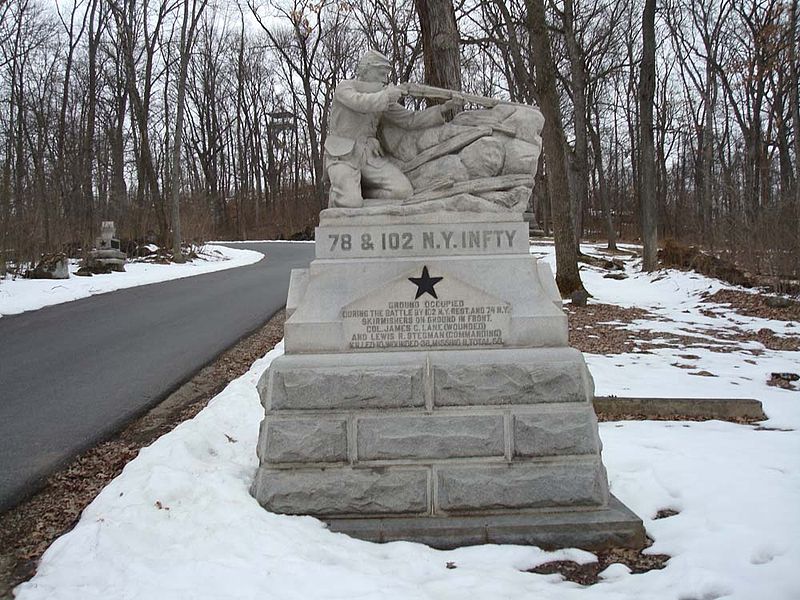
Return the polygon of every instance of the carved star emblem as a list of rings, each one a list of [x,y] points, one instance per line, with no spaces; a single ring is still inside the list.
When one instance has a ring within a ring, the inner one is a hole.
[[[416,290],[415,300],[417,299],[426,293],[430,294],[433,298],[438,299],[434,286],[441,281],[444,277],[430,277],[427,266],[423,266],[421,277],[411,277],[407,279],[417,286],[417,292]]]

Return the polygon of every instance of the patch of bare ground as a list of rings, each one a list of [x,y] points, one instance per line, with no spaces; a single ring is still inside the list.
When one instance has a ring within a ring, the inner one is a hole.
[[[739,328],[732,328],[724,330],[707,330],[704,332],[719,339],[730,342],[756,342],[760,343],[770,350],[787,351],[796,351],[800,350],[800,334],[780,335],[768,328],[764,328],[760,329],[756,332],[746,331]],[[755,355],[761,352],[753,351]]]
[[[627,325],[638,320],[664,320],[658,316],[640,308],[627,308],[601,303],[592,303],[582,307],[570,304],[565,305],[569,318],[569,343],[583,352],[598,354],[643,353],[656,348],[673,347],[679,348],[702,347],[715,352],[743,351],[742,344],[757,342],[771,350],[800,351],[800,334],[779,335],[767,327],[754,332],[735,327],[723,329],[697,329],[698,337],[673,333],[628,329]],[[757,349],[743,349],[757,356],[761,351]],[[719,316],[713,312],[709,316]]]
[[[671,556],[664,554],[644,554],[642,550],[636,550],[624,548],[614,548],[595,553],[598,561],[581,565],[574,561],[562,560],[548,562],[529,570],[528,572],[540,574],[559,574],[566,580],[585,586],[593,585],[602,580],[601,574],[610,564],[620,563],[626,565],[633,574],[639,574],[654,570],[663,569]]]
[[[254,361],[266,354],[282,338],[285,312],[281,311],[259,330],[239,342],[220,356],[164,401],[130,424],[113,438],[98,445],[79,456],[70,464],[49,478],[44,488],[31,498],[0,516],[0,600],[10,599],[12,589],[35,574],[38,561],[46,548],[57,538],[75,525],[82,511],[142,448],[150,444],[182,422],[195,416],[231,381],[247,372]]]
[[[708,339],[670,333],[642,330],[630,330],[627,325],[637,320],[664,320],[654,314],[640,308],[625,308],[614,305],[594,303],[582,307],[569,304],[565,306],[569,319],[569,344],[583,352],[598,354],[645,353],[652,349],[668,347],[679,347],[684,348],[701,346],[716,352],[726,352],[738,350],[739,346],[720,341],[716,342]],[[703,334],[708,334],[704,329]]]
[[[565,306],[568,313],[569,331],[569,343],[583,352],[598,354],[613,354],[635,352],[638,341],[633,331],[626,329],[624,325],[639,319],[655,318],[655,316],[642,309],[634,308],[625,308],[614,305],[595,303],[584,306],[578,306],[570,304]]]
[[[712,294],[702,294],[703,302],[728,305],[733,311],[745,316],[749,316],[781,321],[800,321],[800,301],[786,300],[787,305],[782,307],[771,306],[767,303],[776,297],[762,294],[750,293],[738,290],[720,290]]]

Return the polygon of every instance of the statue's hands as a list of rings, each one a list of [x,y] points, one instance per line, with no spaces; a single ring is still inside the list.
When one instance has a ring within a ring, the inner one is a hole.
[[[384,90],[383,92],[388,106],[392,104],[397,102],[403,94],[403,89],[393,84],[389,84]]]
[[[384,150],[381,146],[380,142],[376,139],[372,138],[367,141],[367,146],[369,150],[376,156],[383,157],[385,156]]]
[[[442,104],[440,109],[445,120],[449,122],[455,117],[455,115],[462,111],[465,103],[464,98],[458,94],[454,94],[453,97]]]

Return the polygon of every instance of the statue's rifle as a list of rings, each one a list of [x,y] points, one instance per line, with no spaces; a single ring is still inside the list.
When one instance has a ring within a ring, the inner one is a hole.
[[[415,98],[420,98],[445,101],[453,99],[461,99],[466,103],[473,103],[484,107],[491,108],[500,104],[505,104],[519,106],[529,106],[523,104],[502,100],[495,98],[460,92],[428,85],[415,83],[402,83],[397,86],[401,90],[403,94]]]

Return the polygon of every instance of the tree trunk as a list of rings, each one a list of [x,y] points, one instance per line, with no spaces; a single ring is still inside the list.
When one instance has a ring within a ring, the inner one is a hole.
[[[170,185],[173,259],[179,262],[183,261],[181,249],[182,239],[180,215],[180,196],[182,165],[183,125],[186,100],[186,84],[189,60],[194,39],[194,33],[199,19],[205,7],[206,0],[201,0],[198,8],[196,0],[192,0],[191,15],[190,11],[189,0],[184,0],[180,45],[179,70],[177,85],[176,116],[173,137],[171,180]]]
[[[657,202],[656,195],[654,137],[653,132],[653,112],[655,88],[655,0],[646,0],[642,20],[643,51],[640,72],[639,92],[640,110],[640,162],[641,181],[640,192],[641,224],[643,247],[643,259],[642,270],[647,271],[656,270],[658,266],[657,251]]]
[[[713,171],[714,112],[714,97],[716,93],[716,85],[714,72],[708,60],[706,64],[705,115],[702,150],[703,162],[703,178],[702,201],[703,216],[702,221],[703,238],[707,241],[713,239],[711,228],[712,209],[713,199],[712,195],[713,191],[712,183]]]
[[[795,257],[800,256],[800,53],[798,49],[798,20],[800,9],[798,5],[798,0],[792,0],[790,22],[790,44],[791,80],[790,99],[792,126],[794,133],[794,157],[795,161],[794,172],[794,201],[796,234],[795,238]]]
[[[95,153],[95,145],[94,140],[97,97],[97,52],[104,27],[104,17],[102,13],[96,23],[96,18],[99,5],[98,0],[93,0],[90,10],[89,21],[88,60],[88,86],[86,118],[86,123],[81,164],[82,174],[82,186],[85,220],[85,233],[90,240],[95,231],[94,199],[93,186],[93,173]]]
[[[124,75],[120,74],[120,79],[114,100],[114,111],[113,116],[114,120],[108,131],[111,158],[110,191],[110,200],[112,207],[121,212],[127,204],[127,185],[124,174],[125,157],[124,152],[124,130],[127,100],[125,90],[127,86],[124,80]]]
[[[452,0],[413,0],[419,17],[422,40],[425,84],[460,91],[462,87],[459,42],[460,38],[455,16]]]
[[[577,291],[585,291],[578,270],[578,258],[570,204],[570,196],[566,163],[566,145],[555,78],[555,69],[545,15],[544,0],[525,0],[528,16],[528,25],[536,74],[536,83],[540,106],[545,119],[543,134],[543,147],[546,159],[548,190],[550,198],[557,266],[556,282],[563,298]]]
[[[586,87],[587,76],[583,50],[578,43],[575,30],[575,22],[574,5],[572,0],[564,0],[564,33],[570,65],[572,96],[574,112],[574,148],[569,165],[572,172],[570,191],[571,191],[571,205],[578,253],[580,253],[580,240],[582,236],[582,222],[583,208],[588,196],[588,155],[587,122],[586,118],[587,110]]]
[[[609,250],[617,250],[616,241],[616,233],[612,218],[607,181],[603,161],[601,143],[599,132],[599,114],[595,109],[594,116],[595,123],[593,127],[590,122],[588,131],[592,144],[595,168],[597,172],[598,186],[598,193],[601,205]]]

